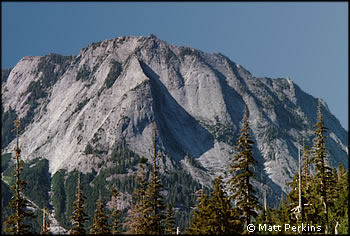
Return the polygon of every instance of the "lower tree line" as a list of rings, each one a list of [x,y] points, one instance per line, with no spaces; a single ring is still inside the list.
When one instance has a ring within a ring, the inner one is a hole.
[[[348,206],[348,171],[340,164],[338,169],[330,167],[327,159],[326,138],[325,134],[328,129],[324,126],[320,103],[319,102],[312,149],[310,149],[303,143],[302,158],[298,149],[299,165],[299,170],[290,184],[291,190],[285,199],[282,194],[279,209],[268,208],[265,198],[264,206],[259,202],[252,184],[254,176],[253,166],[257,164],[252,151],[254,143],[250,134],[247,107],[245,106],[239,137],[235,148],[236,153],[232,159],[231,168],[231,177],[226,184],[221,176],[215,177],[210,195],[202,188],[196,192],[197,202],[192,211],[192,216],[189,227],[182,233],[191,234],[245,234],[254,233],[248,229],[249,224],[260,225],[262,230],[255,232],[262,234],[301,234],[330,234],[335,233],[348,234],[348,208],[343,206]],[[141,157],[136,177],[137,187],[133,194],[132,206],[127,214],[125,222],[120,221],[118,206],[118,191],[113,188],[112,195],[113,211],[110,216],[106,213],[101,194],[98,199],[92,225],[87,232],[85,225],[87,218],[84,208],[84,197],[81,187],[79,174],[71,221],[73,226],[69,229],[69,234],[118,234],[122,233],[137,234],[178,234],[172,204],[164,205],[162,191],[163,187],[159,172],[159,155],[157,149],[157,130],[153,125],[154,139],[153,167],[149,174],[146,169],[147,158]],[[28,201],[21,193],[26,183],[20,179],[21,162],[19,161],[20,151],[18,147],[19,122],[17,119],[17,142],[16,153],[17,167],[15,172],[16,184],[11,188],[16,192],[9,206],[16,211],[5,223],[7,227],[5,232],[17,234],[29,233],[29,226],[24,223],[24,219],[34,215],[26,209]],[[46,213],[43,216],[42,235],[50,232]],[[271,225],[290,225],[298,228],[297,232],[289,228],[271,229]],[[112,225],[108,223],[108,218],[112,218]]]

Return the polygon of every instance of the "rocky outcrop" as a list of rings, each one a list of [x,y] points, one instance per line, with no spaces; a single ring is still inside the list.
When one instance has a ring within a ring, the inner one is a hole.
[[[107,158],[113,145],[122,140],[134,151],[140,155],[151,158],[152,148],[152,122],[156,123],[159,133],[160,144],[163,154],[167,156],[162,164],[163,168],[171,168],[170,160],[178,162],[200,182],[208,186],[212,177],[221,174],[228,177],[230,161],[239,132],[243,112],[244,104],[248,106],[250,127],[255,144],[254,156],[258,162],[255,185],[259,189],[270,189],[270,196],[280,196],[280,190],[289,191],[287,186],[297,169],[297,142],[304,136],[306,144],[311,146],[313,135],[313,125],[316,121],[317,99],[306,93],[288,78],[256,78],[250,72],[221,54],[210,54],[188,47],[170,45],[152,35],[148,37],[121,37],[92,44],[81,50],[77,56],[68,57],[52,54],[45,56],[25,57],[14,67],[2,82],[2,100],[5,113],[11,108],[26,122],[21,137],[22,159],[41,157],[49,160],[51,174],[63,168],[69,171],[77,169],[85,173],[94,170],[98,172],[100,159],[84,152],[85,148],[89,145],[103,154],[103,158]],[[325,124],[329,129],[327,146],[330,164],[335,165],[340,162],[348,166],[348,133],[330,112],[326,104],[322,100],[322,108]],[[185,160],[185,156],[191,156],[199,163],[197,167]],[[14,146],[13,140],[2,152],[10,152]]]

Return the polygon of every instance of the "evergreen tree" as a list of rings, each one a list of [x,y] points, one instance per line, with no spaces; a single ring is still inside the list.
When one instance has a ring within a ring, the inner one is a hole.
[[[305,177],[303,174],[302,183],[302,197],[301,199],[303,206],[302,216],[296,211],[299,205],[299,191],[298,187],[299,183],[299,174],[297,174],[293,177],[293,181],[289,184],[292,189],[288,195],[288,202],[284,206],[288,214],[288,221],[290,224],[299,225],[302,223],[305,225],[307,224],[312,225],[318,225],[322,222],[322,218],[319,214],[321,209],[321,205],[318,196],[318,192],[313,183],[313,179],[311,176],[309,179],[309,186],[305,185],[303,181],[305,181]]]
[[[231,171],[233,175],[229,182],[231,187],[233,194],[231,198],[235,203],[238,209],[243,215],[242,224],[244,224],[244,229],[251,221],[251,217],[257,217],[257,211],[259,208],[257,199],[254,195],[255,191],[252,186],[250,179],[254,177],[254,173],[250,170],[256,163],[253,157],[252,146],[254,143],[249,133],[249,127],[247,110],[247,106],[245,105],[244,115],[242,121],[242,127],[240,131],[240,136],[237,143],[236,148],[237,153],[232,160]]]
[[[156,143],[157,139],[157,132],[155,126],[153,122],[154,140],[154,147],[153,164],[153,168],[151,178],[146,192],[147,204],[147,208],[149,209],[150,213],[148,220],[149,223],[147,233],[150,234],[163,234],[163,228],[162,221],[164,220],[164,216],[162,212],[165,208],[163,202],[163,198],[160,192],[163,187],[159,175],[159,171],[158,160],[159,156],[157,151],[157,147]]]
[[[168,234],[172,235],[175,234],[175,222],[174,213],[172,207],[172,206],[169,202],[167,210],[167,216],[165,222],[165,233]]]
[[[186,231],[186,234],[209,234],[208,224],[207,219],[209,218],[209,214],[208,197],[205,193],[203,189],[201,189],[195,193],[198,195],[197,203],[193,211],[192,212],[192,220],[189,227]]]
[[[23,196],[23,191],[26,185],[25,181],[21,179],[21,171],[23,168],[23,161],[20,161],[20,153],[21,151],[19,147],[19,140],[20,120],[16,119],[14,123],[16,127],[17,133],[17,141],[15,151],[16,168],[13,174],[16,178],[15,185],[11,186],[11,190],[15,191],[15,193],[12,198],[12,199],[9,203],[9,208],[14,209],[14,214],[9,216],[7,221],[5,221],[6,229],[4,230],[8,233],[21,234],[26,234],[31,232],[29,230],[30,226],[24,222],[26,218],[32,219],[35,217],[33,213],[27,210],[26,209],[29,204],[28,200]]]
[[[310,184],[310,176],[311,178],[310,169],[310,159],[309,161],[310,152],[309,148],[306,144],[305,146],[304,138],[303,136],[303,181],[303,185],[304,183],[307,189]]]
[[[72,226],[70,230],[70,234],[85,234],[86,232],[85,228],[84,227],[84,222],[87,221],[87,216],[85,212],[84,211],[84,197],[81,188],[80,177],[80,173],[78,173],[78,181],[76,195],[76,199],[73,206],[73,213],[72,218],[71,216],[73,226]]]
[[[309,151],[303,140],[303,168],[301,172],[301,159],[299,159],[299,172],[294,176],[293,181],[289,184],[292,189],[288,196],[288,200],[289,204],[287,208],[292,214],[289,215],[289,220],[291,224],[298,225],[305,224],[313,225],[320,224],[320,222],[324,222],[324,217],[322,213],[323,209],[320,200],[319,185],[315,184],[315,179],[310,171],[309,164],[310,163],[309,156]],[[328,183],[330,183],[330,178],[328,178]],[[326,191],[330,192],[330,188]],[[328,206],[330,202],[328,198]]]
[[[216,178],[215,177],[213,191],[211,192],[211,196],[208,203],[210,216],[208,220],[209,228],[210,229],[209,233],[217,235],[226,234],[230,234],[241,233],[241,225],[239,220],[236,220],[238,217],[237,211],[231,206],[229,198],[226,195],[223,185],[221,176]]]
[[[335,215],[336,210],[336,205],[339,204],[341,196],[339,193],[342,192],[342,184],[338,182],[338,173],[336,169],[337,168],[332,168],[328,167],[331,169],[327,175],[327,186],[328,184],[327,193],[328,214],[328,221],[329,233],[334,233],[334,231],[336,224],[340,220],[339,216],[343,212],[339,212],[338,215]]]
[[[310,152],[309,148],[306,144],[305,146],[304,137],[303,140],[303,166],[302,179],[302,183],[303,189],[302,187],[303,205],[303,222],[305,223],[314,224],[316,219],[319,217],[316,214],[317,211],[315,207],[317,205],[316,202],[317,200],[312,192],[314,191],[313,178],[313,176],[311,172],[310,163]]]
[[[110,232],[109,226],[107,220],[108,217],[107,216],[104,210],[101,194],[99,194],[99,198],[97,202],[97,206],[95,211],[95,215],[93,221],[93,223],[90,229],[90,233],[93,234],[109,234]]]
[[[140,165],[139,170],[137,177],[138,186],[133,196],[134,202],[135,200],[135,205],[129,210],[127,218],[127,222],[124,224],[128,229],[127,233],[136,234],[147,234],[148,224],[149,209],[147,206],[146,195],[146,191],[148,186],[146,168],[145,164],[147,163],[147,158],[142,157],[140,161]]]
[[[348,234],[349,227],[348,214],[348,208],[343,206],[349,206],[349,200],[348,196],[349,192],[348,171],[346,171],[343,165],[339,163],[338,170],[336,177],[336,183],[335,185],[337,188],[334,205],[331,210],[331,216],[330,218],[334,226],[331,228],[335,230],[335,229],[338,224],[337,230],[339,234]]]
[[[117,199],[119,195],[118,191],[115,189],[113,189],[112,192],[113,201],[113,205],[112,220],[113,220],[112,225],[112,234],[118,234],[120,230],[119,217],[118,204]]]
[[[291,221],[290,216],[290,212],[288,206],[289,206],[288,202],[285,198],[283,192],[281,194],[280,203],[278,209],[273,212],[276,213],[272,215],[272,221],[276,223],[273,224],[279,225],[283,225],[287,223],[290,224]],[[285,233],[284,228],[285,227],[282,227],[281,232],[283,234]]]
[[[224,190],[221,175],[214,180],[213,190],[211,193],[211,197],[208,199],[203,190],[199,191],[201,193],[197,207],[193,212],[193,218],[190,226],[186,233],[193,234],[211,234],[215,235],[228,234],[234,234],[241,233],[241,225],[239,220],[237,220],[238,216],[238,212],[231,206],[229,198],[226,195]]]
[[[281,210],[283,209],[282,208],[278,209],[275,209],[271,208],[267,205],[260,214],[259,214],[254,223],[255,226],[259,225],[283,225],[286,223],[290,223],[290,221],[284,219],[285,212]],[[281,233],[278,231],[260,231],[259,234],[276,234]],[[283,228],[280,229],[283,230]]]
[[[317,122],[315,125],[315,135],[312,152],[312,156],[310,162],[315,165],[314,188],[314,194],[320,198],[322,207],[323,207],[322,216],[323,220],[322,221],[324,232],[327,233],[329,232],[328,211],[328,197],[330,189],[330,183],[332,172],[331,168],[327,166],[327,151],[325,146],[326,142],[326,136],[324,136],[328,128],[324,126],[323,118],[321,110],[320,99],[318,102],[318,107]]]

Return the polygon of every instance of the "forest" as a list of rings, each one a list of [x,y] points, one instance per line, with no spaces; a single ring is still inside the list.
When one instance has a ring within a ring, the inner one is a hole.
[[[301,137],[300,147],[298,152],[299,164],[298,172],[289,184],[292,190],[285,196],[281,195],[279,207],[275,208],[269,207],[266,198],[259,199],[252,184],[255,174],[253,170],[257,162],[252,151],[254,142],[250,132],[247,107],[245,108],[240,131],[231,160],[230,179],[225,182],[221,176],[214,179],[211,188],[203,187],[186,172],[179,168],[170,173],[162,173],[159,163],[162,157],[157,147],[157,128],[153,124],[153,150],[152,163],[128,149],[124,143],[114,146],[110,159],[114,167],[101,169],[99,173],[82,174],[77,171],[68,173],[64,170],[60,170],[50,177],[48,170],[48,161],[42,157],[26,162],[19,159],[21,155],[19,133],[21,122],[10,114],[11,118],[17,131],[15,155],[7,154],[1,156],[2,184],[2,233],[17,234],[37,233],[51,234],[48,213],[54,211],[55,219],[66,229],[68,234],[213,234],[338,234],[348,234],[348,171],[342,164],[335,168],[329,165],[326,145],[327,129],[324,124],[319,102],[316,122],[314,126],[314,138],[311,148],[304,144]],[[125,197],[124,193],[131,193],[130,206],[121,209],[120,199]],[[109,192],[105,187],[107,179],[113,176],[120,176],[128,173],[137,173],[121,178],[112,178],[113,185]],[[86,146],[85,154],[95,153],[97,155],[104,150],[95,150],[90,146]],[[35,202],[39,211],[34,211],[30,199]],[[187,156],[187,160],[196,164],[195,158]],[[15,164],[8,165],[12,157]],[[49,191],[53,195],[50,203]],[[10,129],[3,134],[10,135]]]

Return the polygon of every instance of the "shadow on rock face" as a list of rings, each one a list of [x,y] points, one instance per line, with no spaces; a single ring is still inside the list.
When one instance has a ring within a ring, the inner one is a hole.
[[[147,65],[140,61],[140,64],[145,74],[150,80],[153,99],[153,108],[155,117],[155,121],[159,131],[160,138],[161,138],[166,149],[177,154],[176,159],[180,159],[187,153],[196,158],[201,156],[204,153],[214,147],[214,138],[210,132],[206,129],[179,104],[168,91],[164,84],[159,80],[159,76]]]

